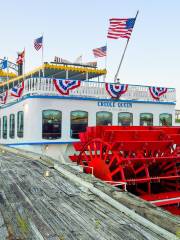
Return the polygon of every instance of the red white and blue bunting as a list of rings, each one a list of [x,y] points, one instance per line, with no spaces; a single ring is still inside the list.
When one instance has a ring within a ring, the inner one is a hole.
[[[69,95],[69,91],[73,89],[78,88],[80,86],[81,82],[80,80],[69,80],[57,79],[53,79],[53,82],[57,91],[62,95]]]
[[[159,87],[149,87],[149,92],[150,90],[151,95],[154,99],[159,100],[161,96],[165,94],[167,92],[167,88]]]
[[[17,98],[21,97],[24,89],[24,80],[21,84],[17,84],[19,85],[13,87],[10,92],[11,96],[17,97]]]
[[[117,84],[105,83],[105,86],[107,91],[112,98],[118,98],[126,92],[128,88],[128,84]]]
[[[0,102],[3,104],[5,104],[7,100],[8,95],[8,91],[6,91],[0,95]]]

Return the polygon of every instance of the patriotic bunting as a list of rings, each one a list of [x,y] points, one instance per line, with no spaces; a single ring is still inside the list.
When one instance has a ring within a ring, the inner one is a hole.
[[[5,104],[7,100],[8,92],[8,91],[5,92],[0,95],[0,102],[3,104]]]
[[[22,94],[24,89],[24,81],[20,84],[19,84],[11,89],[11,96],[17,97],[17,98],[21,97]]]
[[[167,88],[159,87],[149,87],[149,92],[150,90],[151,95],[154,99],[159,100],[161,96],[167,92]]]
[[[57,79],[53,79],[53,82],[57,91],[62,95],[69,95],[69,91],[71,90],[79,87],[81,82],[79,81],[81,80],[69,80]]]
[[[127,91],[128,87],[128,84],[117,84],[105,83],[105,86],[107,91],[112,98],[118,98]]]

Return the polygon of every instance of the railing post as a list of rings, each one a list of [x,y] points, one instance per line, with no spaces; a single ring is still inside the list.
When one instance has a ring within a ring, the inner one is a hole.
[[[88,72],[86,72],[86,80],[88,80]]]
[[[66,70],[66,79],[70,78],[69,77],[69,72],[70,71]]]

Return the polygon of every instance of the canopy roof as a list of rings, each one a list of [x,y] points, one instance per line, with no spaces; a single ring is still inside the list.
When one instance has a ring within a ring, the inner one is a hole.
[[[106,74],[106,69],[97,69],[93,67],[80,65],[79,64],[75,65],[65,64],[54,64],[44,63],[43,65],[23,75],[13,78],[8,81],[0,83],[0,87],[14,82],[20,81],[27,78],[34,77],[40,77],[51,78],[70,79],[85,80],[90,79],[101,76]]]
[[[8,78],[6,77],[10,78],[14,78],[18,76],[16,74],[12,72],[8,72],[4,71],[1,69],[0,70],[0,78]]]

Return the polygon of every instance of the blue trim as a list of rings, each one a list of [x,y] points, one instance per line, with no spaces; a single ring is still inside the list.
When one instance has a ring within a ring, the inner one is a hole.
[[[3,144],[1,145],[11,146],[26,145],[51,145],[55,144],[53,145],[58,144],[70,144],[77,143],[73,141],[71,142],[31,142],[19,143],[15,143]]]
[[[44,96],[38,95],[40,96],[31,96],[28,98],[44,98],[61,99],[65,99],[65,100],[69,99],[80,100],[101,101],[105,101],[122,102],[129,102],[138,103],[155,104],[165,104],[176,105],[176,103],[174,102],[160,102],[148,101],[144,101],[128,100],[120,100],[108,99],[104,98],[106,99],[100,98],[102,99],[98,98],[92,98],[78,97],[68,96],[70,97],[65,96],[67,97],[59,96]]]
[[[31,96],[30,94],[27,94],[17,101],[6,105],[7,106],[1,106],[0,108],[3,109],[11,106],[16,104],[29,98],[46,99],[60,99],[67,100],[71,99],[76,100],[95,101],[105,101],[122,102],[138,103],[151,104],[161,104],[172,105],[176,105],[176,103],[174,102],[164,102],[146,101],[128,100],[123,100],[119,99],[119,100],[99,98],[88,98],[84,97],[66,96],[67,97],[61,96],[54,96],[36,95]]]

